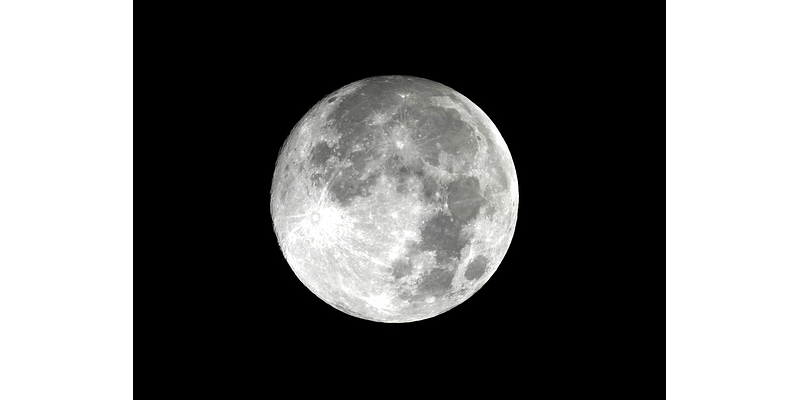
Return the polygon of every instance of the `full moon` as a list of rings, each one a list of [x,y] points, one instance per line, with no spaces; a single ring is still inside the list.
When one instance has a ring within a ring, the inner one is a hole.
[[[280,150],[272,182],[270,207],[275,233],[284,256],[297,277],[311,292],[336,309],[362,319],[383,322],[410,322],[434,317],[464,302],[490,279],[506,255],[515,229],[519,199],[518,180],[509,149],[495,125],[481,109],[463,95],[440,83],[409,76],[380,76],[353,82],[323,98],[297,123]]]

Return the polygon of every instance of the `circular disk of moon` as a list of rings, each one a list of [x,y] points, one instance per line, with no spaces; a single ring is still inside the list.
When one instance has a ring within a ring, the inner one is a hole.
[[[510,151],[495,125],[481,109],[457,91],[434,81],[408,76],[381,76],[354,82],[325,97],[306,113],[291,132],[280,152],[272,182],[270,207],[276,236],[287,262],[301,282],[319,298],[342,312],[367,320],[385,322],[410,322],[434,317],[462,303],[486,283],[499,266],[510,245],[517,218],[519,198],[518,181]]]

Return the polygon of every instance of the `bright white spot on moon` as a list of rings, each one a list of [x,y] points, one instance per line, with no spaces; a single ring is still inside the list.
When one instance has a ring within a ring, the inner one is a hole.
[[[400,246],[396,246],[391,249],[391,250],[388,255],[390,259],[395,259],[401,256],[402,254],[403,248]]]
[[[400,149],[404,148],[404,143],[400,141],[396,141],[396,147],[398,147]]]
[[[367,302],[376,308],[380,310],[384,310],[390,308],[392,299],[391,297],[384,293],[377,295],[372,295],[366,298]]]

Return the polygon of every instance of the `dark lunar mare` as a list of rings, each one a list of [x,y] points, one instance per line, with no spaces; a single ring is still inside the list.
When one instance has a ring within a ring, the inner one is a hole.
[[[479,180],[475,177],[469,176],[467,177],[462,177],[455,181],[449,184],[447,188],[448,192],[448,207],[453,216],[465,223],[466,223],[477,217],[481,207],[486,203],[480,193],[480,185]]]
[[[312,148],[311,153],[311,162],[313,166],[321,167],[325,165],[326,163],[334,154],[333,148],[329,146],[327,142],[319,142]]]
[[[461,232],[463,225],[460,221],[444,213],[440,213],[423,223],[421,230],[421,239],[418,245],[418,249],[422,251],[435,251],[437,264],[441,265],[455,259],[459,259],[461,249],[470,242],[461,236]]]
[[[420,300],[430,296],[439,297],[449,292],[455,275],[455,269],[434,268],[426,273],[422,278],[418,286],[415,299]]]
[[[479,255],[474,259],[470,262],[465,271],[464,277],[469,280],[474,280],[482,276],[485,272],[487,268],[489,260],[483,255]]]
[[[440,186],[439,182],[434,178],[430,176],[422,176],[423,180],[423,195],[426,200],[430,203],[437,201],[436,194],[439,190]]]
[[[467,223],[476,218],[485,201],[480,194],[480,185],[478,179],[474,177],[461,177],[447,185],[447,201],[450,215],[442,211],[423,223],[420,233],[420,241],[415,248],[420,251],[434,251],[436,264],[443,268],[434,270],[446,271],[423,276],[418,285],[418,294],[427,296],[429,295],[438,296],[450,288],[452,280],[455,274],[455,269],[447,265],[453,261],[460,260],[462,249],[472,241],[472,237],[464,234],[463,229]]]
[[[413,268],[413,266],[407,257],[403,259],[395,260],[392,264],[392,271],[393,277],[397,279],[410,275]]]
[[[455,272],[453,261],[460,259],[461,250],[473,239],[462,234],[464,223],[458,219],[444,213],[439,213],[424,223],[421,229],[421,237],[419,242],[413,245],[411,252],[430,251],[434,252],[437,266],[424,274],[418,281],[415,294],[405,296],[412,300],[421,300],[429,296],[439,297],[450,291]]]
[[[440,151],[451,155],[464,157],[469,160],[478,152],[477,141],[468,124],[464,123],[455,109],[432,106],[428,106],[418,110],[419,115],[418,132],[421,136],[421,140],[425,141],[425,145],[422,149],[423,156],[432,166],[438,166],[439,162],[438,156]]]
[[[423,223],[420,229],[420,241],[413,245],[410,253],[430,251],[434,252],[437,267],[429,271],[418,280],[417,284],[416,293],[407,297],[412,300],[421,300],[429,296],[439,297],[449,292],[452,287],[452,281],[455,275],[454,262],[461,260],[461,252],[465,246],[472,242],[472,236],[464,233],[464,227],[471,221],[476,218],[485,202],[480,193],[480,187],[478,179],[474,177],[461,177],[446,186],[447,201],[450,212],[439,212]],[[471,262],[468,268],[469,280],[474,279],[480,276],[486,268],[488,261],[482,255]],[[405,264],[394,265],[395,271],[405,271]],[[409,265],[408,274],[412,270]]]

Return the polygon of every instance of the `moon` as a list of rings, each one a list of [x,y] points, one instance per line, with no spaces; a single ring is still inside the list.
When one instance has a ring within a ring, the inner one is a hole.
[[[434,317],[464,302],[485,284],[496,271],[511,244],[517,218],[519,199],[518,179],[508,146],[488,116],[469,99],[441,83],[410,76],[379,76],[356,81],[328,95],[311,108],[292,130],[280,151],[272,181],[270,207],[276,237],[287,262],[301,282],[320,299],[344,313],[367,320],[382,322],[410,322]]]

